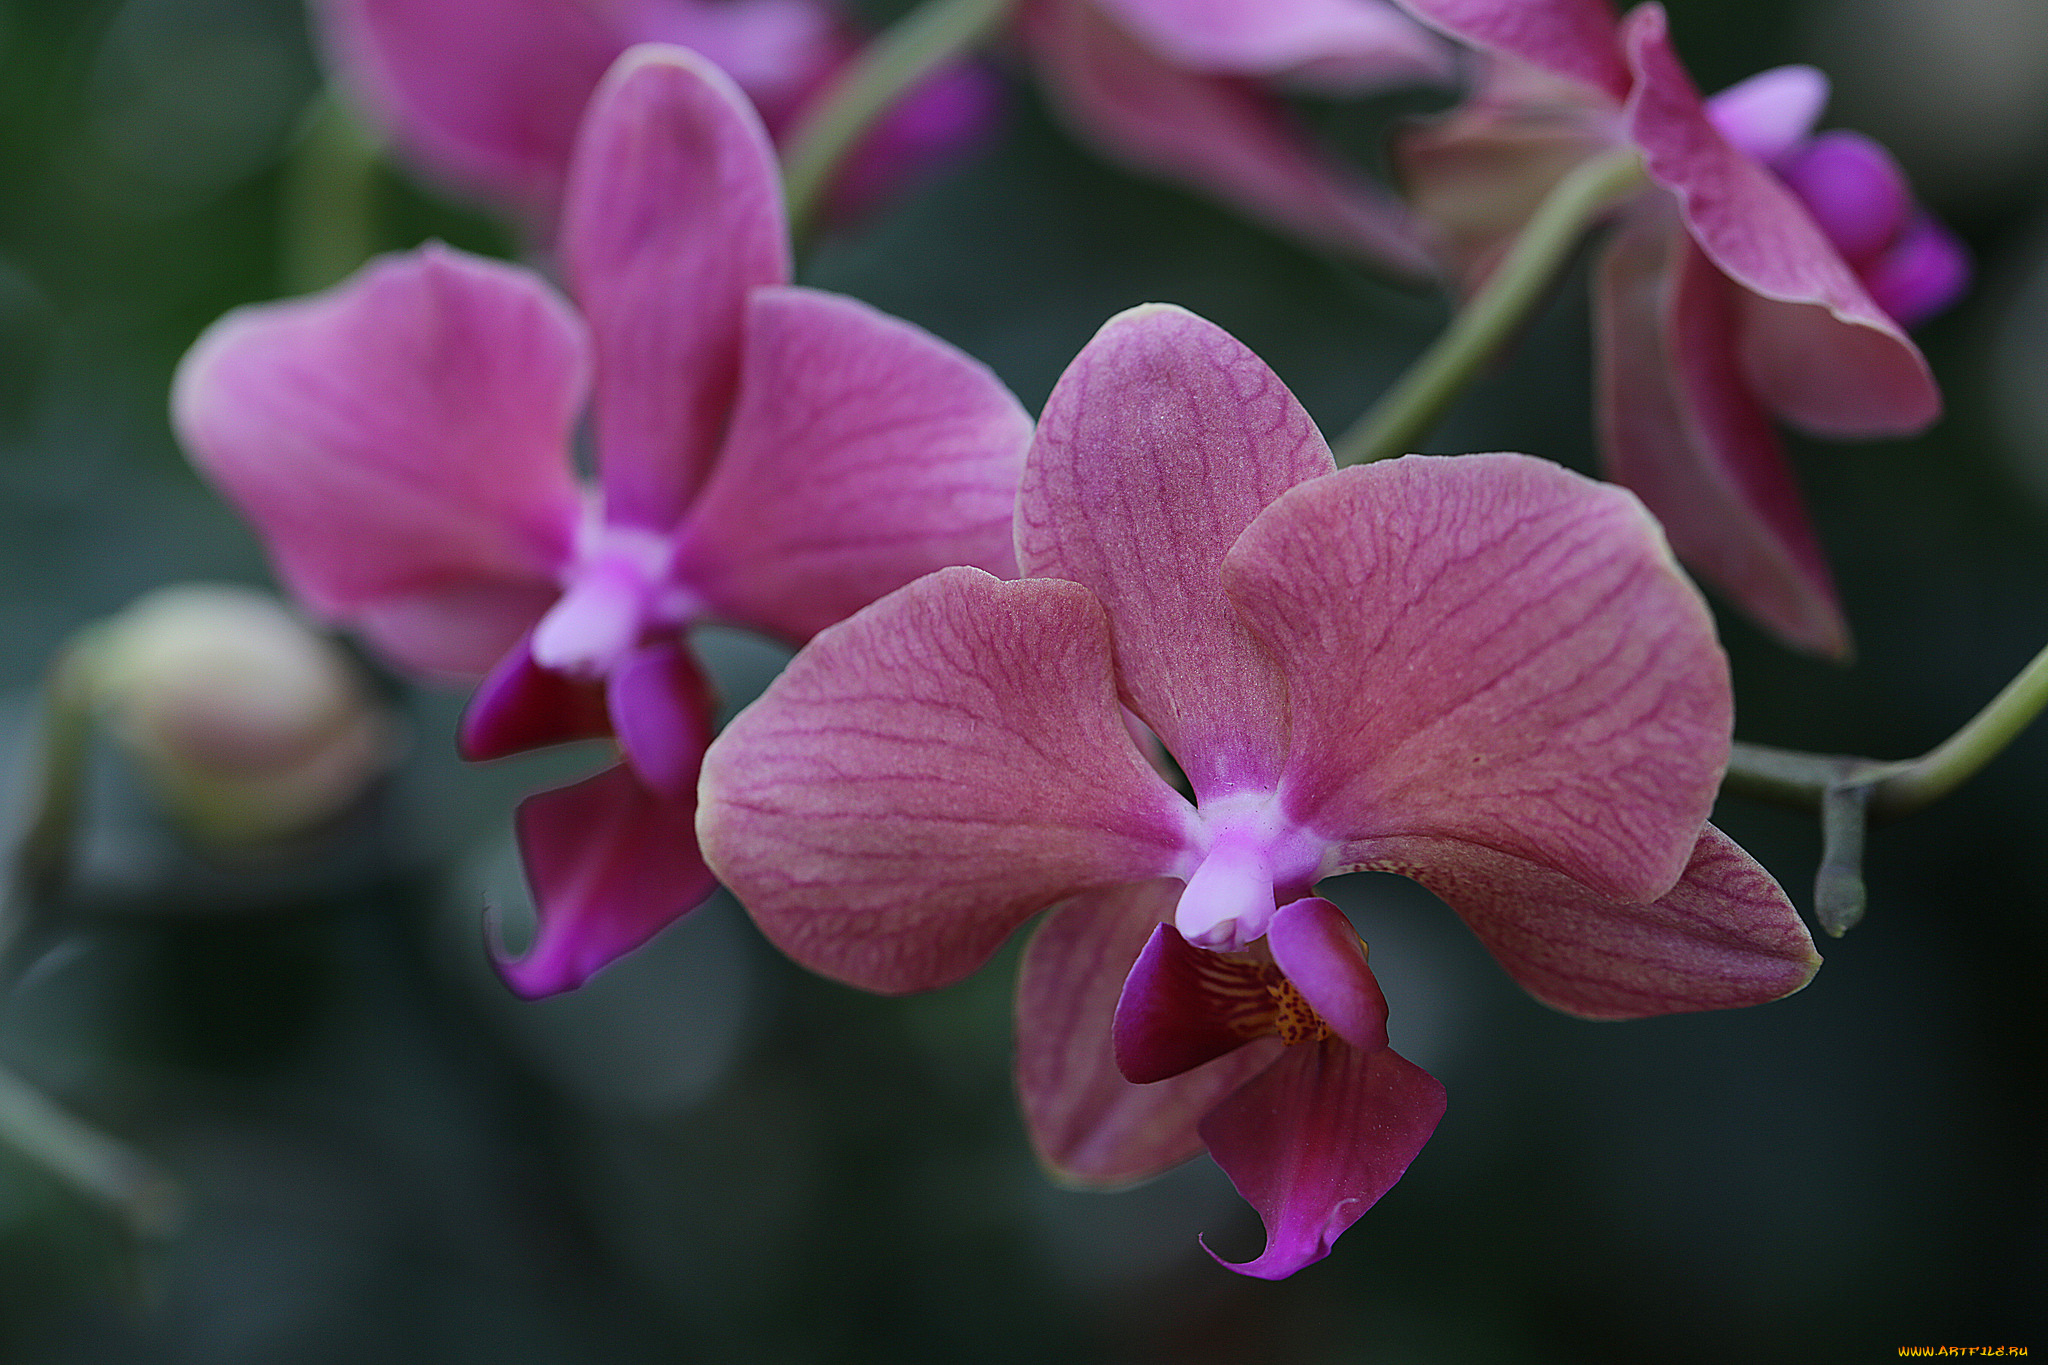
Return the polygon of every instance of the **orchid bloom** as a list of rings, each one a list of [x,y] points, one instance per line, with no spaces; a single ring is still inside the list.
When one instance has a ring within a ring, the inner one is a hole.
[[[661,41],[691,48],[725,71],[751,100],[773,137],[782,137],[860,49],[828,0],[312,0],[332,61],[342,81],[404,154],[438,179],[516,212],[549,233],[560,205],[584,108],[606,70],[630,45]],[[984,131],[994,115],[994,79],[978,69],[955,65],[926,80],[858,147],[832,188],[831,207],[841,214],[858,213],[903,184],[913,173],[958,151]]]
[[[1072,363],[1048,400],[1018,494],[1018,581],[954,567],[917,581],[818,636],[710,748],[700,788],[699,833],[707,858],[771,939],[805,966],[865,988],[896,993],[938,986],[970,974],[1024,920],[1052,908],[1026,953],[1018,994],[1019,1080],[1024,1110],[1043,1159],[1074,1180],[1122,1184],[1208,1149],[1266,1222],[1267,1249],[1238,1270],[1277,1278],[1313,1261],[1404,1172],[1443,1111],[1441,1086],[1388,1048],[1385,1005],[1356,934],[1313,886],[1338,872],[1380,868],[1420,880],[1461,914],[1507,969],[1540,999],[1581,1016],[1617,1018],[1763,1002],[1799,988],[1817,965],[1810,938],[1771,877],[1705,821],[1729,750],[1730,684],[1707,610],[1633,496],[1520,454],[1409,458],[1339,471],[1310,419],[1264,363],[1211,323],[1151,304],[1113,318]],[[1126,707],[1177,762],[1193,799],[1162,778],[1126,721]]]
[[[627,53],[596,93],[572,166],[561,245],[576,309],[528,270],[439,247],[383,258],[323,296],[243,309],[214,324],[183,361],[174,388],[174,420],[191,455],[259,527],[283,580],[321,615],[352,624],[400,665],[443,677],[487,677],[465,715],[464,754],[486,759],[547,743],[616,734],[625,763],[522,804],[517,824],[542,923],[526,957],[502,965],[513,988],[534,995],[570,988],[700,902],[714,887],[691,835],[698,763],[713,726],[711,698],[683,638],[693,621],[737,622],[793,644],[930,569],[956,563],[1013,573],[1010,516],[1030,419],[989,371],[928,334],[850,299],[788,285],[788,245],[773,154],[758,119],[729,80],[693,52],[650,44]],[[586,489],[572,465],[572,438],[587,397],[598,481]]]
[[[1385,0],[1022,0],[1018,30],[1055,108],[1085,137],[1137,170],[1190,184],[1315,245],[1374,261],[1400,274],[1426,273],[1430,261],[1404,208],[1363,174],[1313,146],[1275,93],[1280,86],[1342,96],[1451,77],[1449,48]]]
[[[1645,3],[1616,24],[1604,0],[1404,0],[1422,18],[1497,55],[1477,97],[1448,121],[1407,141],[1401,155],[1420,213],[1437,223],[1456,262],[1481,270],[1559,176],[1577,162],[1617,147],[1639,150],[1650,185],[1628,202],[1595,274],[1599,440],[1608,473],[1637,492],[1663,523],[1679,556],[1787,643],[1825,655],[1846,655],[1850,640],[1829,573],[1771,422],[1774,417],[1818,435],[1853,438],[1914,433],[1938,417],[1941,398],[1923,357],[1902,329],[1943,308],[1962,287],[1968,270],[1957,242],[1914,205],[1899,169],[1877,145],[1850,134],[1810,132],[1827,95],[1825,77],[1805,66],[1769,70],[1703,103],[1672,50],[1662,7]]]

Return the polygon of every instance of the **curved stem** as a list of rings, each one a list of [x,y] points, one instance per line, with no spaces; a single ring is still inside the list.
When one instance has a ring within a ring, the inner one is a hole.
[[[177,1222],[180,1197],[176,1184],[138,1151],[77,1119],[9,1070],[0,1067],[0,1139],[82,1192],[121,1213],[138,1236],[160,1236],[169,1233]]]
[[[1528,317],[1597,217],[1643,180],[1641,156],[1630,147],[1584,162],[1558,182],[1489,277],[1428,351],[1332,448],[1339,465],[1365,463],[1403,454],[1425,435],[1480,368]]]
[[[282,271],[288,293],[305,293],[326,287],[346,277],[371,256],[375,246],[375,191],[380,152],[377,142],[331,89],[315,96],[306,113],[295,150],[286,164],[283,196]]]
[[[791,235],[801,241],[813,227],[829,182],[853,146],[901,96],[929,73],[974,47],[1003,21],[1016,0],[929,0],[871,42],[794,131],[783,158]]]

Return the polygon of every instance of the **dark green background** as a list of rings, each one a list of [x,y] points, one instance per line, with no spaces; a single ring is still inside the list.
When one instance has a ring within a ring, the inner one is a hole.
[[[1215,1269],[1194,1237],[1249,1255],[1258,1225],[1206,1161],[1121,1196],[1056,1190],[1034,1168],[1007,1090],[1009,953],[973,983],[923,999],[878,1000],[807,978],[773,955],[723,900],[571,999],[513,1002],[482,965],[480,907],[517,901],[507,818],[515,795],[589,762],[587,755],[468,770],[447,753],[457,701],[387,684],[414,734],[406,770],[332,843],[263,869],[212,866],[163,831],[110,763],[67,932],[0,1006],[0,1057],[80,1113],[160,1156],[190,1194],[181,1234],[137,1250],[108,1216],[0,1150],[0,1359],[39,1362],[1065,1361],[1070,1362],[1791,1362],[1884,1360],[1901,1344],[2047,1344],[2042,1001],[2048,953],[2048,730],[2028,734],[1962,794],[1874,838],[1871,912],[1802,995],[1756,1011],[1600,1026],[1560,1017],[1524,998],[1444,909],[1392,878],[1348,888],[1393,1006],[1394,1043],[1446,1081],[1450,1113],[1406,1180],[1319,1265],[1274,1286]],[[11,748],[49,655],[73,631],[159,583],[196,577],[268,582],[253,538],[187,470],[164,423],[165,386],[180,351],[221,310],[283,293],[283,168],[317,77],[292,0],[0,2],[0,687]],[[1899,757],[1938,742],[2048,640],[2048,514],[2033,490],[2048,438],[2031,409],[2048,385],[2048,182],[2034,132],[2048,106],[2022,99],[2007,116],[1907,150],[1979,257],[1980,286],[1924,336],[1952,412],[1930,436],[1887,445],[1795,447],[1861,646],[1852,669],[1797,659],[1729,621],[1744,739]],[[986,151],[815,254],[805,276],[921,322],[994,365],[1031,407],[1103,318],[1146,299],[1180,302],[1227,326],[1267,358],[1331,430],[1343,428],[1434,333],[1443,307],[1302,252],[1179,192],[1115,173],[1050,125],[1029,86],[1014,81],[1006,123]],[[1428,447],[1525,450],[1589,468],[1584,286],[1576,278]],[[1677,36],[1707,89],[1788,59],[1831,65],[1830,41],[1866,27],[1784,4],[1673,0]],[[379,243],[507,248],[500,230],[385,170],[376,182]],[[1923,53],[1861,58],[1839,104],[1875,127],[1907,119],[1901,89],[1981,84]],[[1729,801],[1721,818],[1805,902],[1818,840],[1807,818]],[[729,640],[719,650],[735,691],[774,661]],[[1316,110],[1335,135],[1369,131],[1354,111]]]

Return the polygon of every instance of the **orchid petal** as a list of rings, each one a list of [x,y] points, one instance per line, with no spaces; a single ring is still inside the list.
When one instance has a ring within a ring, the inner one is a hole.
[[[1662,523],[1679,558],[1789,644],[1832,658],[1849,653],[1849,633],[1824,559],[1774,429],[1738,370],[1733,315],[1735,286],[1714,268],[1676,225],[1652,211],[1625,222],[1598,266],[1595,282],[1596,388],[1601,453],[1609,477],[1635,491]]]
[[[1023,31],[1052,103],[1081,136],[1142,173],[1201,188],[1250,215],[1331,250],[1364,258],[1400,275],[1419,275],[1429,268],[1414,225],[1396,198],[1332,156],[1317,151],[1277,98],[1243,78],[1185,69],[1143,45],[1083,0],[1054,0],[1023,11]]]
[[[711,612],[799,642],[926,572],[964,563],[1014,578],[1012,512],[1031,420],[1007,389],[983,366],[922,330],[840,295],[771,287],[750,298],[739,403],[720,459],[681,532],[674,574]]]
[[[1447,1103],[1441,1083],[1389,1049],[1361,1050],[1332,1037],[1318,1043],[1289,1047],[1277,1062],[1216,1107],[1201,1123],[1200,1132],[1215,1160],[1260,1215],[1267,1232],[1267,1247],[1257,1259],[1245,1263],[1218,1262],[1245,1275],[1278,1280],[1325,1256],[1342,1233],[1397,1183],[1433,1132]]]
[[[1257,1039],[1194,1069],[1151,1084],[1132,1085],[1120,1072],[1112,1051],[1112,1018],[1133,963],[1149,934],[1173,911],[1179,883],[1159,880],[1083,893],[1051,912],[1034,932],[1023,957],[1017,989],[1017,1082],[1023,1114],[1040,1160],[1061,1177],[1081,1185],[1115,1186],[1147,1178],[1197,1155],[1203,1147],[1196,1124],[1214,1105],[1275,1059],[1281,1048],[1276,1038]]]
[[[1616,40],[1614,14],[1607,0],[1435,0],[1401,0],[1402,5],[1427,23],[1475,45],[1501,52],[1608,93],[1618,101],[1627,95],[1632,80]]]
[[[1910,221],[1889,248],[1863,273],[1864,284],[1880,307],[1903,325],[1914,325],[1945,309],[1968,285],[1972,270],[1967,250],[1949,230],[1924,213]]]
[[[1414,846],[1391,851],[1382,866],[1419,880],[1458,912],[1510,974],[1537,999],[1568,1013],[1595,1019],[1620,1019],[1752,1005],[1780,998],[1803,987],[1820,964],[1812,940],[1780,886],[1748,854],[1714,827],[1704,826],[1682,880],[1670,891],[1650,904],[1630,904],[1602,896],[1549,870],[1487,849]]]
[[[523,640],[509,650],[473,694],[462,716],[458,744],[462,758],[482,762],[539,747],[607,736],[613,732],[602,688],[590,681],[574,678],[535,664],[527,641]]]
[[[1177,1076],[1243,1046],[1250,1039],[1269,1031],[1275,1002],[1255,964],[1190,945],[1172,923],[1159,923],[1136,958],[1118,998],[1112,1026],[1113,1053],[1119,1072],[1134,1084],[1150,1084]]]
[[[1374,0],[1263,0],[1252,6],[1241,0],[1093,0],[1094,4],[1139,41],[1174,65],[1196,72],[1257,77],[1303,76],[1324,87],[1347,92],[1399,82],[1440,79],[1451,75],[1448,49],[1394,6]]]
[[[692,837],[693,802],[662,797],[646,789],[625,765],[617,765],[581,782],[526,798],[517,811],[520,847],[540,915],[536,937],[523,956],[514,959],[497,952],[499,971],[513,991],[530,999],[571,989],[703,902],[716,887]]]
[[[356,630],[394,664],[425,677],[444,682],[471,682],[487,674],[507,651],[518,645],[555,599],[557,591],[552,583],[535,580],[520,582],[480,581],[395,593],[358,606],[345,615]]]
[[[591,325],[597,353],[596,434],[607,515],[613,522],[662,533],[672,529],[710,464],[737,385],[744,303],[750,289],[788,279],[789,252],[776,163],[759,119],[729,79],[688,49],[645,44],[622,56],[593,96],[573,162],[562,228],[562,251],[572,290]]]
[[[1128,736],[1113,690],[1108,624],[1086,589],[1059,581],[1002,582],[972,568],[953,568],[925,577],[817,637],[711,747],[703,767],[700,832],[708,860],[779,947],[812,970],[878,991],[901,992],[948,984],[977,968],[1019,923],[1063,898],[1086,889],[1177,872],[1196,833],[1194,812],[1150,768]]]
[[[1705,112],[1714,125],[1737,149],[1768,165],[1797,148],[1807,140],[1829,97],[1829,83],[1825,75],[1811,66],[1789,65],[1762,71],[1717,93],[1705,103]]]
[[[835,11],[821,0],[610,0],[612,26],[620,34],[617,52],[638,41],[678,45],[699,53],[730,78],[748,97],[769,129],[779,129],[817,87],[828,80],[844,54]]]
[[[1387,1003],[1367,963],[1365,948],[1351,924],[1332,902],[1311,896],[1279,908],[1270,924],[1266,940],[1277,966],[1323,1022],[1341,1039],[1364,1052],[1387,1047]]]
[[[1071,579],[1089,586],[1108,611],[1115,637],[1118,679],[1128,704],[1157,733],[1203,799],[1242,787],[1271,787],[1285,746],[1285,692],[1274,662],[1244,628],[1224,596],[1217,570],[1231,544],[1266,504],[1295,484],[1332,470],[1332,457],[1312,421],[1263,362],[1220,328],[1178,308],[1150,304],[1112,317],[1069,366],[1046,403],[1018,497],[1017,538],[1020,566],[1030,575]]]
[[[1673,563],[1655,524],[1632,495],[1524,455],[1416,456],[1348,469],[1288,491],[1248,529],[1223,565],[1223,581],[1251,628],[1282,663],[1295,723],[1281,798],[1292,819],[1337,843],[1424,833],[1513,852],[1620,895],[1649,900],[1678,879],[1726,765],[1732,718],[1728,674],[1706,605]]]
[[[314,5],[337,69],[402,152],[440,177],[474,194],[516,209],[536,222],[552,223],[560,203],[566,165],[588,97],[625,43],[592,5],[570,0],[324,0]]]
[[[1749,292],[1743,302],[1742,350],[1745,378],[1769,409],[1816,434],[1858,437],[1916,431],[1932,422],[1940,412],[1940,396],[1923,356],[1877,305],[1790,189],[1768,168],[1736,148],[1717,130],[1670,46],[1662,7],[1645,3],[1624,20],[1622,34],[1637,80],[1624,114],[1651,176],[1676,194],[1691,234],[1715,265]]]
[[[180,364],[173,390],[173,418],[192,459],[260,529],[282,579],[317,612],[342,620],[376,619],[408,661],[430,655],[434,667],[479,674],[532,623],[507,609],[544,608],[557,569],[567,558],[581,503],[567,459],[568,436],[586,386],[584,336],[570,311],[536,277],[515,268],[434,246],[378,260],[335,289],[307,299],[236,310],[207,330]],[[456,633],[445,647],[431,637],[444,623]],[[485,620],[463,623],[461,611],[484,607]]]
[[[652,791],[674,801],[693,802],[703,754],[712,737],[715,709],[709,685],[686,646],[679,640],[664,640],[638,648],[607,678],[606,693],[609,713],[622,750],[635,775]]]

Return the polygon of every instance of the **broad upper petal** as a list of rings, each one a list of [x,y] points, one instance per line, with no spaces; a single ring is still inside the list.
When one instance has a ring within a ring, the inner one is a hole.
[[[1535,997],[1562,1011],[1593,1019],[1620,1019],[1752,1005],[1782,997],[1803,987],[1821,963],[1810,936],[1772,876],[1713,826],[1704,826],[1679,884],[1652,903],[1634,904],[1605,897],[1552,871],[1486,848],[1395,844],[1368,863],[1421,881],[1458,912],[1510,974]]]
[[[684,48],[650,44],[631,49],[615,64],[592,99],[573,161],[562,229],[562,253],[573,293],[591,325],[597,358],[596,433],[599,466],[609,520],[662,533],[672,530],[712,461],[738,382],[745,299],[752,289],[789,278],[789,250],[776,160],[758,117],[732,82],[702,57]]]
[[[533,622],[518,611],[543,609],[570,547],[581,502],[568,459],[568,441],[587,383],[582,329],[560,299],[528,271],[436,246],[375,260],[340,286],[308,299],[237,309],[209,328],[182,360],[172,390],[173,419],[190,457],[258,527],[282,579],[317,612],[378,627],[407,663],[432,655],[429,668],[479,674]],[[449,641],[432,638],[466,607],[480,608],[481,623],[456,623]]]
[[[512,207],[541,225],[553,225],[579,121],[592,91],[625,42],[594,6],[575,0],[319,0],[312,8],[322,23],[327,48],[344,81],[401,151],[437,177],[493,202]]]
[[[1226,550],[1267,504],[1292,486],[1332,470],[1332,457],[1310,418],[1265,364],[1221,328],[1175,307],[1146,304],[1112,318],[1070,365],[1048,399],[1026,467],[1017,512],[1018,561],[1026,574],[1082,582],[1104,604],[1114,633],[1118,682],[1131,708],[1156,732],[1203,799],[1251,787],[1271,788],[1286,744],[1285,687],[1272,658],[1247,631],[1224,596],[1219,570]]]
[[[649,790],[622,764],[576,784],[527,797],[516,812],[520,847],[540,919],[534,941],[518,959],[498,954],[499,971],[513,991],[530,998],[572,989],[703,902],[717,885],[695,846],[693,801],[666,798]]]
[[[1132,35],[1173,64],[1193,71],[1258,77],[1297,76],[1332,89],[1352,91],[1396,83],[1445,78],[1451,73],[1450,53],[1442,43],[1392,5],[1373,0],[1145,0],[1093,0],[1096,5]]]
[[[1079,891],[1179,872],[1196,831],[1192,809],[1152,771],[1126,731],[1113,689],[1108,629],[1100,608],[1083,587],[1056,581],[1003,582],[968,567],[928,575],[817,637],[711,747],[704,764],[700,834],[709,861],[771,940],[808,968],[870,989],[898,992],[941,986],[972,972],[1024,919]]]
[[[1112,1047],[1112,1020],[1134,961],[1154,930],[1171,916],[1180,887],[1177,881],[1156,880],[1084,893],[1052,911],[1032,934],[1020,969],[1017,997],[1017,1081],[1022,1109],[1038,1157],[1058,1176],[1081,1185],[1116,1186],[1150,1177],[1198,1154],[1204,1145],[1196,1127],[1204,1114],[1279,1055],[1278,1039],[1257,1039],[1203,1064],[1154,1083],[1134,1085],[1120,1072]]]
[[[1200,1132],[1216,1162],[1259,1213],[1267,1233],[1267,1247],[1257,1259],[1239,1264],[1217,1258],[1226,1267],[1258,1278],[1281,1279],[1327,1255],[1337,1238],[1398,1182],[1434,1130],[1446,1107],[1445,1091],[1435,1079],[1388,1048],[1362,1051],[1334,1036],[1317,1043],[1288,1047],[1278,1061],[1215,1108],[1201,1123]]]
[[[1916,431],[1940,415],[1940,396],[1922,354],[1868,293],[1789,188],[1766,166],[1732,145],[1710,118],[1669,43],[1662,7],[1645,3],[1623,21],[1623,39],[1637,80],[1624,114],[1651,176],[1676,194],[1690,232],[1715,265],[1747,290],[1741,317],[1742,358],[1748,383],[1771,411],[1820,435],[1866,436]]]
[[[1499,51],[1605,92],[1618,101],[1626,96],[1632,80],[1617,42],[1614,16],[1608,0],[1401,0],[1403,6],[1431,25],[1475,45]]]
[[[1051,0],[1022,12],[1023,33],[1052,103],[1077,132],[1114,158],[1141,172],[1196,187],[1256,218],[1324,248],[1362,258],[1397,274],[1418,275],[1429,268],[1413,224],[1398,199],[1340,160],[1318,150],[1278,99],[1246,78],[1187,68],[1148,48],[1084,0]]]
[[[1344,470],[1287,492],[1247,530],[1224,564],[1224,582],[1246,621],[1281,663],[1291,698],[1294,731],[1281,798],[1292,819],[1337,843],[1413,833],[1511,851],[1623,896],[1652,899],[1680,876],[1726,765],[1732,720],[1728,672],[1705,604],[1671,559],[1658,528],[1631,494],[1523,455],[1407,458]]]
[[[1661,522],[1679,558],[1756,620],[1796,647],[1835,658],[1847,655],[1851,641],[1828,568],[1773,426],[1745,381],[1736,351],[1736,286],[1710,264],[1675,221],[1651,207],[1627,220],[1598,264],[1595,280],[1596,404],[1602,459],[1609,477],[1633,490]]]
[[[679,535],[674,574],[713,614],[798,642],[925,573],[959,563],[1014,578],[1013,509],[1032,420],[989,369],[921,329],[844,296],[779,287],[758,290],[749,301],[740,395],[722,455]]]

